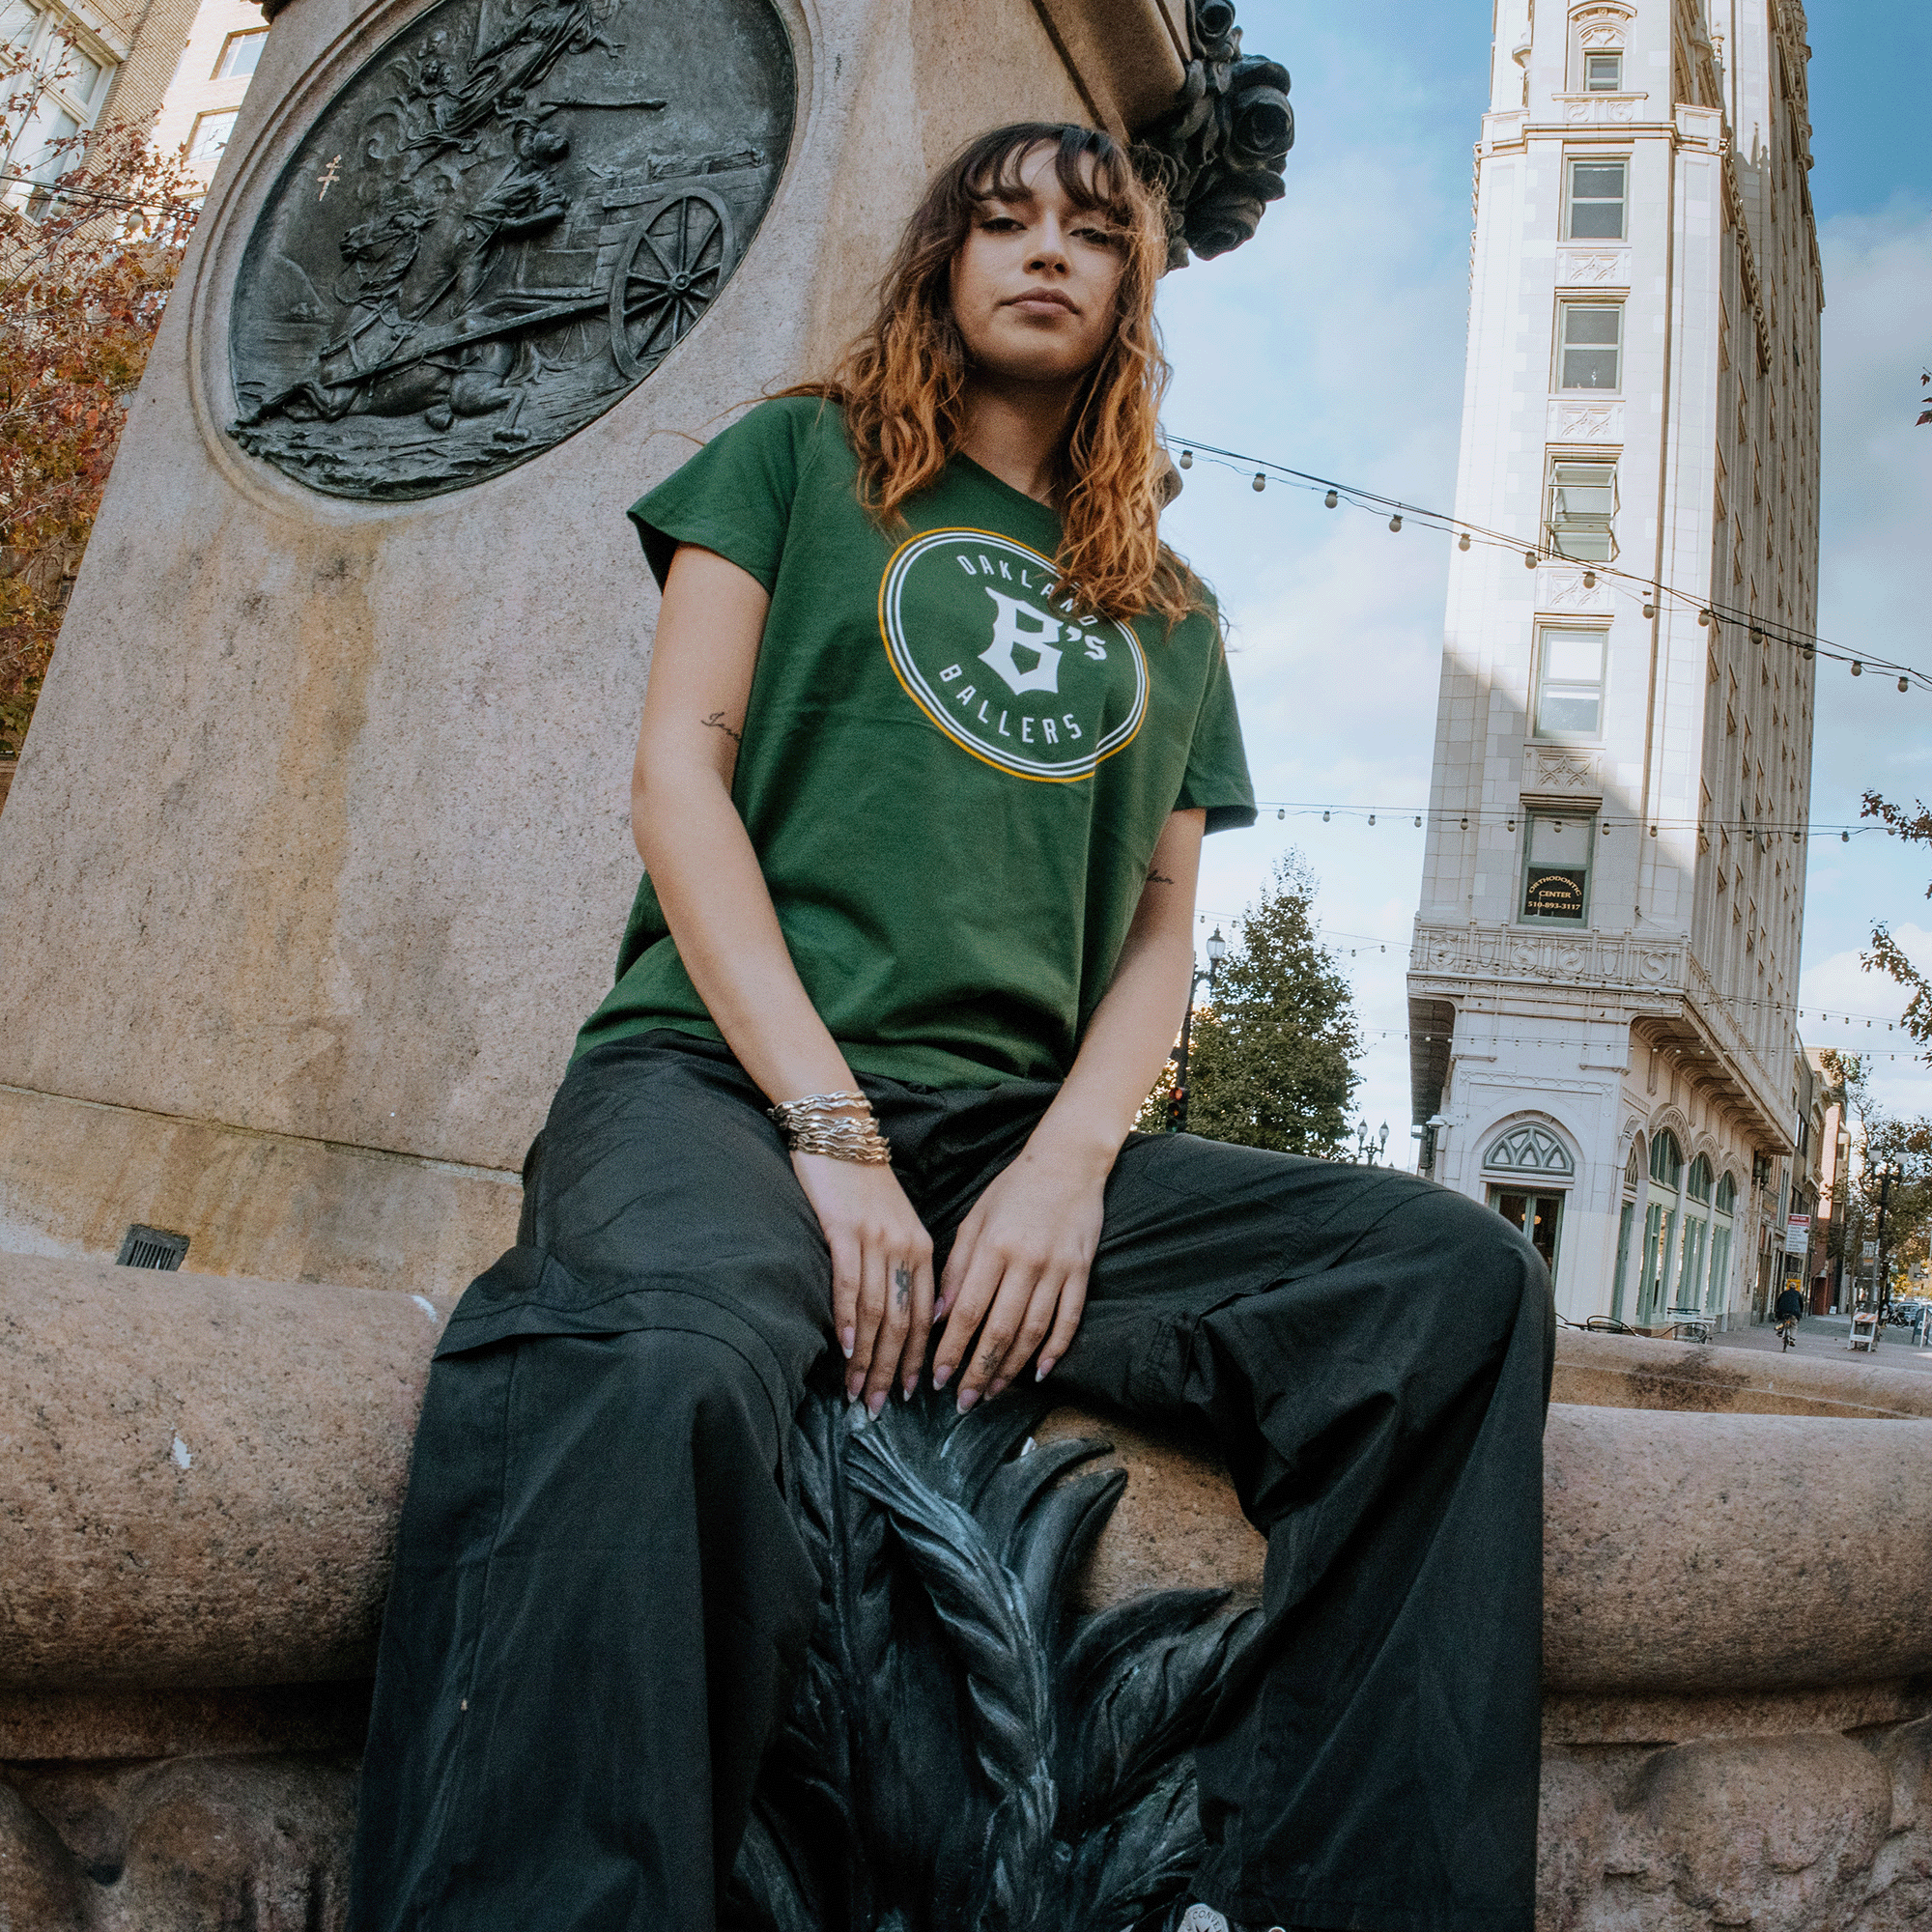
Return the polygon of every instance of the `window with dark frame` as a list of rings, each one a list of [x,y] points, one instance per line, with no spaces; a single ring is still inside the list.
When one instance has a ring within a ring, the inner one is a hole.
[[[1624,313],[1621,304],[1565,303],[1560,307],[1558,371],[1558,385],[1561,390],[1614,392],[1621,388],[1621,326]]]
[[[1572,160],[1569,171],[1568,234],[1572,241],[1624,241],[1627,233],[1628,168],[1626,159],[1589,159]]]
[[[1579,925],[1586,922],[1594,816],[1552,814],[1537,811],[1526,821],[1524,879],[1520,917],[1524,922],[1551,922]]]

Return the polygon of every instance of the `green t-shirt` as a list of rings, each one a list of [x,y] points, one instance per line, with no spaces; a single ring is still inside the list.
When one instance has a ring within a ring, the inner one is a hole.
[[[1117,963],[1159,834],[1173,810],[1205,807],[1209,830],[1253,823],[1256,812],[1217,625],[1205,611],[1177,627],[1079,617],[1048,601],[1060,523],[1052,512],[962,457],[909,508],[906,527],[882,531],[858,502],[856,466],[837,405],[792,397],[760,404],[630,511],[661,584],[680,543],[710,549],[753,575],[771,595],[732,788],[805,990],[856,1070],[946,1089],[1065,1075]],[[647,877],[625,929],[614,988],[580,1032],[578,1052],[655,1027],[721,1037],[683,967]]]

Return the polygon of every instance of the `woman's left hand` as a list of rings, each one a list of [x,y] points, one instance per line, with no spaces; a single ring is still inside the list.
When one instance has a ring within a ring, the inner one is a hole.
[[[946,1317],[934,1368],[934,1386],[943,1388],[965,1361],[958,1386],[958,1406],[962,1414],[983,1395],[998,1395],[1038,1349],[1037,1378],[1043,1378],[1070,1345],[1084,1310],[1089,1272],[1100,1239],[1107,1164],[1059,1153],[1033,1144],[992,1181],[963,1220],[944,1271],[937,1313]]]

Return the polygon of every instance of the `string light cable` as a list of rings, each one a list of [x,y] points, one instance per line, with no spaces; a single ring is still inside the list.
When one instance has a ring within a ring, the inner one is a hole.
[[[1856,652],[1817,634],[1804,632],[1708,596],[1636,576],[1612,564],[1565,557],[1545,543],[1494,530],[1444,512],[1415,505],[1364,488],[1180,436],[1169,435],[1167,441],[1184,470],[1200,460],[1235,473],[1248,473],[1258,493],[1271,480],[1311,493],[1320,493],[1327,508],[1349,507],[1389,517],[1389,529],[1398,532],[1410,523],[1456,537],[1462,551],[1480,544],[1521,555],[1530,568],[1544,562],[1566,563],[1581,569],[1589,579],[1609,580],[1611,589],[1628,586],[1624,594],[1642,598],[1647,617],[1665,600],[1696,612],[1704,625],[1731,623],[1745,629],[1755,641],[1785,643],[1806,655],[1847,664],[1857,677],[1869,668],[1897,676],[1899,690],[1932,690],[1932,675],[1915,667],[1867,652]]]

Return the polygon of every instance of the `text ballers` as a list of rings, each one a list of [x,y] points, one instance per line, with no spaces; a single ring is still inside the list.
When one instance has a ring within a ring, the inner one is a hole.
[[[1054,601],[1052,560],[1019,543],[986,532],[958,528],[931,531],[911,539],[894,555],[880,586],[880,628],[894,669],[909,696],[940,730],[975,756],[1018,778],[1048,781],[1079,781],[1133,739],[1146,716],[1149,668],[1139,640],[1128,627]]]

